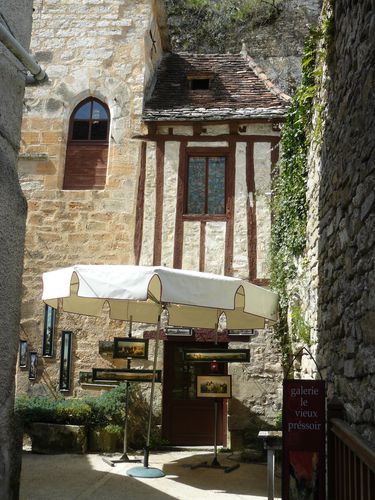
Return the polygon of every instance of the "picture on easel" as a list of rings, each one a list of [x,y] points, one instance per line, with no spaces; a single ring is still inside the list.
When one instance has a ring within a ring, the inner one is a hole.
[[[197,392],[196,390],[197,397],[212,398],[232,398],[232,379],[231,375],[205,375],[199,376],[198,374],[197,379]]]

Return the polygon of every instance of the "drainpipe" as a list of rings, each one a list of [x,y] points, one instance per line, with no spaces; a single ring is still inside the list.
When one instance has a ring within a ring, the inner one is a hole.
[[[33,56],[29,54],[17,40],[8,30],[1,22],[0,25],[0,40],[13,54],[30,72],[38,82],[42,82],[48,78],[46,73],[39,65],[36,61]]]

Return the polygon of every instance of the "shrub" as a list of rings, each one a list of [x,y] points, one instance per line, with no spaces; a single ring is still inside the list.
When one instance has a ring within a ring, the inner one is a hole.
[[[22,423],[42,422],[77,425],[86,425],[90,420],[92,409],[88,404],[80,400],[73,400],[55,399],[37,396],[35,397],[21,396],[16,399],[15,409],[16,413],[21,419]]]
[[[121,434],[124,426],[126,407],[126,384],[120,384],[119,386],[96,397],[88,397],[81,400],[73,399],[53,399],[49,397],[31,396],[20,396],[16,397],[15,411],[25,425],[34,422],[40,422],[79,425],[84,425],[92,429],[105,429],[112,433]],[[129,446],[137,448],[145,444],[148,425],[149,404],[144,395],[139,384],[130,384],[129,390],[128,439]],[[152,421],[151,441],[150,447],[155,449],[160,447],[163,443],[157,424],[158,419],[154,417]]]
[[[18,396],[15,402],[15,411],[23,423],[42,422],[53,422],[57,401],[53,399],[45,397],[40,397]]]

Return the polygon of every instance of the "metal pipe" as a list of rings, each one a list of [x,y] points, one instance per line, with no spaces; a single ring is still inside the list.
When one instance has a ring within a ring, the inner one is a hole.
[[[36,61],[33,56],[29,54],[17,40],[8,30],[1,22],[0,25],[0,40],[12,53],[23,65],[23,66],[29,70],[36,80],[40,82],[47,79],[47,74],[40,66]]]

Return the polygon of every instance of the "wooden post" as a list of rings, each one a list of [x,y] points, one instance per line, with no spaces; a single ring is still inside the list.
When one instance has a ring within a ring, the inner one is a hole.
[[[327,472],[328,500],[335,500],[335,457],[334,440],[334,436],[332,432],[332,427],[331,420],[334,418],[338,418],[344,420],[344,415],[345,411],[342,402],[338,399],[333,397],[327,404]]]

